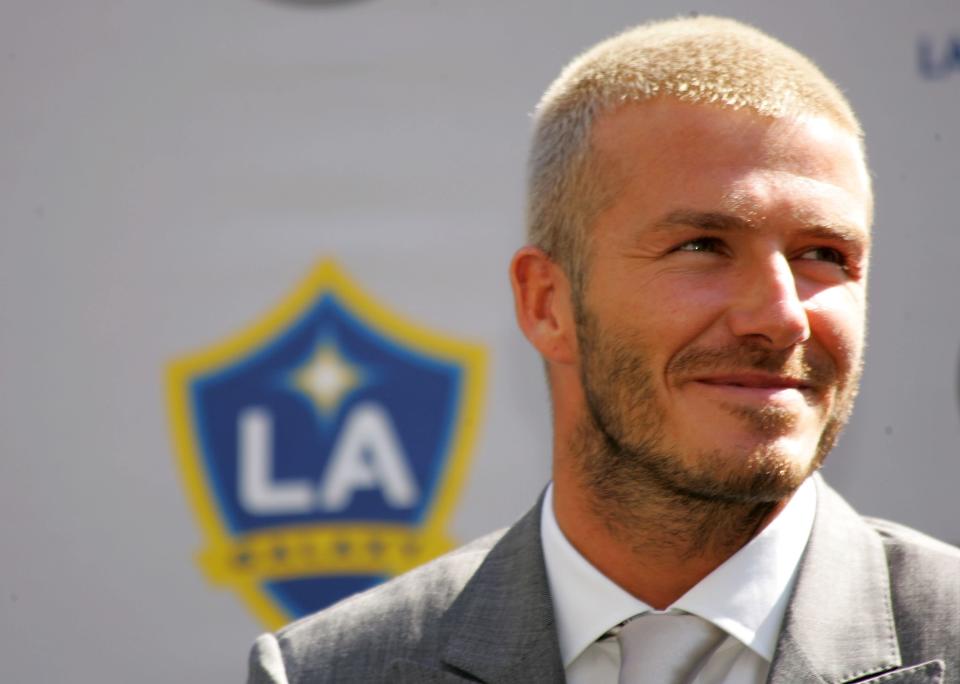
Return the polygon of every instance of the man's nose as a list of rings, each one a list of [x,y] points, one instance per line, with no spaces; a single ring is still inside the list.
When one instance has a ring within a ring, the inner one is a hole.
[[[808,340],[810,333],[808,313],[798,292],[796,280],[788,259],[783,254],[775,253],[745,267],[737,283],[737,289],[728,312],[728,324],[733,334],[739,337],[750,337],[774,349],[785,349]]]

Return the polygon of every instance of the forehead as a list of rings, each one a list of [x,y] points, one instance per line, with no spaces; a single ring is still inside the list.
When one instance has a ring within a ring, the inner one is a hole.
[[[602,168],[611,192],[613,205],[628,204],[634,212],[692,209],[734,211],[746,217],[781,207],[800,219],[824,220],[817,214],[834,214],[829,219],[854,224],[868,231],[872,209],[869,179],[858,137],[825,118],[771,119],[743,109],[738,111],[662,98],[650,102],[626,106],[599,116],[592,133],[591,146],[597,164]]]

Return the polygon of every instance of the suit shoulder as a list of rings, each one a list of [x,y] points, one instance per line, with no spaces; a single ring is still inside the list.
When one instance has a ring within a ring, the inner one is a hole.
[[[341,667],[351,668],[360,662],[376,671],[377,661],[388,655],[434,651],[439,638],[439,619],[456,598],[505,531],[501,530],[487,535],[372,589],[347,598],[332,606],[294,622],[278,631],[277,638],[288,673],[294,672],[307,676],[339,672],[340,677],[350,676]]]
[[[879,534],[885,548],[894,598],[898,611],[925,614],[928,622],[939,619],[960,627],[955,618],[956,612],[960,610],[960,549],[904,525],[875,518],[867,518],[866,522]]]
[[[873,528],[880,536],[888,550],[928,559],[928,562],[935,563],[941,562],[954,565],[960,561],[960,548],[944,542],[919,531],[901,524],[878,518],[864,517],[865,522]]]
[[[417,613],[445,608],[451,602],[474,573],[504,531],[500,530],[480,538],[382,584],[347,598],[328,608],[295,621],[278,632],[278,639],[296,640],[308,635],[317,628],[369,621],[379,624],[388,616],[405,622],[415,617],[407,611],[417,606]]]
[[[883,543],[887,561],[894,619],[904,657],[920,660],[947,656],[948,670],[957,667],[955,646],[960,640],[960,621],[956,618],[960,611],[960,549],[905,526],[884,520],[865,519],[879,535]]]

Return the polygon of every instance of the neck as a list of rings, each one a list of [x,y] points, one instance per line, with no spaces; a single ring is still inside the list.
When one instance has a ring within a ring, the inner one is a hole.
[[[610,453],[610,445],[601,438],[595,440],[576,440],[577,449],[554,464],[554,510],[559,526],[572,545],[602,573],[625,590],[656,609],[667,608],[752,539],[781,511],[790,496],[777,501],[744,502],[688,493],[637,465],[637,459]]]

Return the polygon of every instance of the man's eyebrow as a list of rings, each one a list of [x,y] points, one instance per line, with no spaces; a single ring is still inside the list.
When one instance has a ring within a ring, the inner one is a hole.
[[[754,230],[757,226],[750,220],[736,215],[723,212],[709,212],[682,209],[673,211],[654,224],[656,230],[669,230],[683,226],[709,231]],[[869,232],[844,223],[831,221],[819,221],[810,216],[809,225],[797,231],[807,236],[850,243],[858,243],[868,246],[871,241]]]
[[[865,247],[869,247],[871,243],[871,238],[870,233],[853,227],[842,224],[828,223],[821,223],[802,230],[802,234],[812,237],[861,245]]]
[[[672,211],[656,223],[654,227],[658,229],[669,229],[682,226],[692,227],[707,230],[746,230],[754,227],[750,221],[735,215],[721,212],[708,212],[682,209]]]

